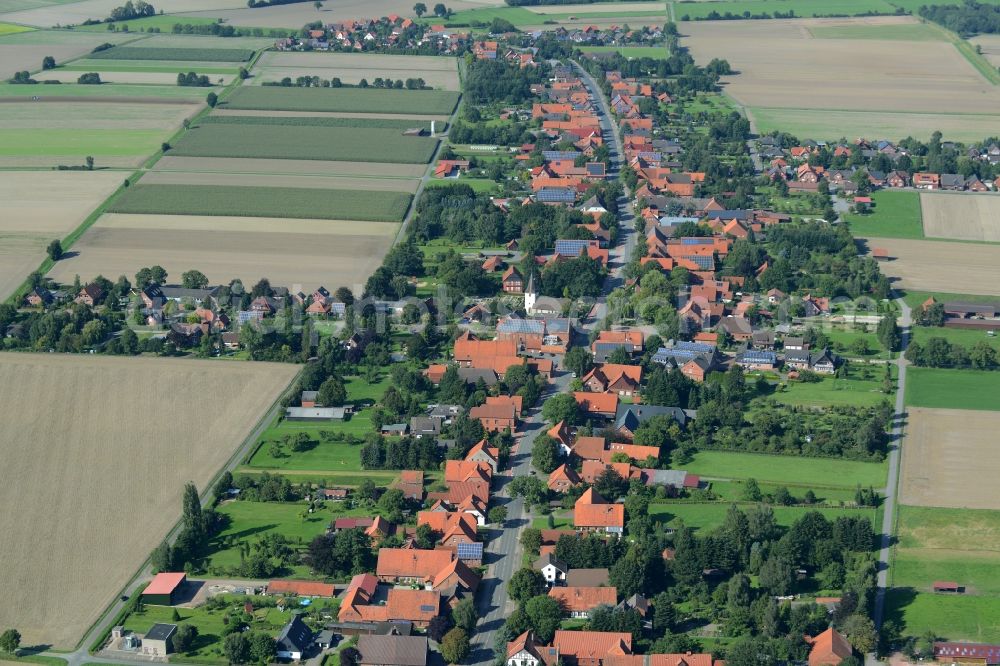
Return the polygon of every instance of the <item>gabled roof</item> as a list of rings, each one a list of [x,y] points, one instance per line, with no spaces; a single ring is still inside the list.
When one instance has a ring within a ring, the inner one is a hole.
[[[845,637],[832,627],[807,641],[811,646],[809,657],[809,666],[836,666],[844,659],[852,655],[853,649]]]
[[[632,634],[623,632],[606,632],[557,630],[551,644],[559,650],[560,655],[574,657],[578,660],[582,658],[601,659],[610,655],[621,655],[632,654]]]
[[[615,606],[617,602],[617,592],[615,587],[553,587],[549,592],[549,596],[557,600],[564,609],[571,613],[578,612],[588,612],[601,605]]]
[[[555,557],[553,554],[544,554],[539,559],[534,562],[534,568],[540,570],[550,565],[556,569],[564,573],[568,572],[570,569],[568,565]]]
[[[548,488],[554,491],[560,484],[560,480],[574,486],[578,485],[581,481],[579,474],[571,467],[563,463],[551,473],[548,478]]]
[[[303,621],[300,614],[294,614],[291,619],[282,629],[277,638],[278,650],[280,651],[285,650],[291,652],[303,652],[308,648],[312,641],[312,632],[309,628]]]
[[[417,578],[431,580],[440,572],[453,563],[454,555],[448,550],[395,549],[383,548],[379,550],[376,570],[378,577]]]

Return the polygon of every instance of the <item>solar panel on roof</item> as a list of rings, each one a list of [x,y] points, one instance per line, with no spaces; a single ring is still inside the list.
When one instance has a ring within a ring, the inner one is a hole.
[[[424,605],[420,605],[420,610],[423,612],[436,612],[438,609],[431,605],[430,605],[422,604]]]
[[[542,188],[537,195],[537,200],[541,202],[562,203],[573,203],[576,199],[576,192],[568,188]]]
[[[483,549],[483,544],[478,542],[474,543],[459,543],[457,547],[457,554],[459,559],[482,559]]]
[[[696,255],[683,258],[693,262],[700,268],[704,270],[709,270],[714,269],[715,264],[713,256],[703,255]]]
[[[709,242],[701,238],[681,238],[681,245],[696,245],[709,244]]]
[[[585,253],[591,242],[586,240],[568,239],[570,240],[556,240],[555,245],[555,253],[565,256],[577,256]]]
[[[562,160],[566,160],[570,159],[574,160],[582,154],[577,151],[542,151],[542,156],[545,161]]]

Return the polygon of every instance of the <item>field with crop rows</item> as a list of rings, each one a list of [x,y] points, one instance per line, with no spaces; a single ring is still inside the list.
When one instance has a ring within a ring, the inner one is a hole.
[[[5,407],[5,435],[0,439],[5,481],[0,488],[0,501],[5,508],[0,517],[0,566],[4,572],[4,589],[0,599],[0,626],[18,628],[26,645],[49,644],[61,649],[73,649],[74,645],[180,516],[183,485],[189,479],[203,490],[298,370],[295,366],[263,363],[219,363],[191,360],[17,353],[0,355],[0,401]],[[203,410],[207,395],[217,413],[192,429],[191,416]],[[157,414],[156,428],[150,428],[148,414]]]
[[[199,120],[200,125],[224,124],[247,125],[268,125],[322,127],[343,127],[403,130],[414,128],[430,129],[430,120],[413,120],[398,118],[341,117],[321,116],[284,116],[238,115],[215,113]],[[448,123],[436,122],[435,131],[442,132],[446,130]]]
[[[108,207],[110,212],[138,214],[206,215],[298,218],[311,219],[344,219],[399,222],[403,219],[412,195],[394,192],[368,192],[361,198],[356,191],[301,188],[177,185],[146,185],[138,184],[128,190]]]
[[[166,215],[132,215],[108,214],[102,216],[73,247],[74,256],[58,261],[50,274],[52,278],[68,284],[78,274],[86,279],[98,275],[133,275],[142,266],[161,265],[173,276],[194,268],[203,272],[213,284],[226,283],[237,277],[249,285],[266,276],[274,284],[311,290],[321,285],[331,288],[344,285],[360,292],[366,278],[380,265],[399,228],[397,223],[348,220]],[[370,193],[354,192],[354,199],[367,199]],[[334,217],[339,212],[333,208],[325,213]]]
[[[253,54],[253,49],[189,48],[144,48],[128,46],[120,46],[88,55],[92,59],[137,60],[190,61],[225,62],[243,62],[249,60]]]
[[[285,110],[294,111],[330,111],[356,113],[381,113],[447,115],[453,111],[460,95],[450,91],[381,89],[367,88],[294,88],[272,87],[241,87],[220,107],[230,109]]]
[[[438,139],[426,137],[403,136],[401,130],[369,128],[256,125],[212,124],[191,129],[178,140],[170,152],[178,156],[203,157],[270,158],[386,162],[393,163],[428,163],[437,148]]]

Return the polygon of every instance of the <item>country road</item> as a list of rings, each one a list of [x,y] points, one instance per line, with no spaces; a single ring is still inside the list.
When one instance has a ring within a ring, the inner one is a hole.
[[[522,554],[519,543],[521,531],[530,524],[530,516],[524,509],[523,501],[519,498],[509,498],[507,486],[513,477],[532,474],[531,455],[533,442],[546,428],[540,409],[536,408],[524,421],[516,451],[511,455],[510,472],[499,477],[494,493],[494,502],[506,502],[508,517],[499,535],[493,535],[485,550],[488,571],[477,592],[477,606],[480,618],[467,663],[477,666],[491,664],[494,660],[493,650],[498,630],[515,607],[508,597],[506,584],[521,564]],[[610,253],[609,264],[611,269],[604,285],[602,297],[591,312],[590,323],[599,324],[606,314],[606,295],[622,283],[621,269],[631,256],[639,234],[635,232],[629,192],[617,202],[620,228],[619,243]],[[617,178],[621,170],[623,154],[621,138],[607,102],[595,80],[578,63],[573,62],[590,94],[597,101],[603,138],[610,148],[609,178]],[[571,381],[570,373],[562,372],[555,376],[543,395],[542,400],[557,393],[566,391]]]
[[[910,308],[900,297],[897,302],[901,310],[899,325],[901,329],[901,338],[900,353],[896,363],[898,370],[898,378],[891,448],[889,454],[889,467],[881,531],[881,540],[878,561],[877,585],[874,614],[874,620],[877,630],[881,627],[884,616],[885,599],[888,583],[892,540],[895,527],[895,517],[901,449],[906,426],[905,389],[907,364],[904,353],[908,345],[912,321]]]

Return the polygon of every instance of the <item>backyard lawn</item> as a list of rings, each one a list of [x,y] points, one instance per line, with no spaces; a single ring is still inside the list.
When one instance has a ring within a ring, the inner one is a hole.
[[[1000,598],[962,595],[950,596],[928,593],[915,593],[911,589],[889,589],[886,600],[886,619],[895,621],[902,629],[903,636],[922,636],[931,631],[941,640],[956,640],[995,643],[1000,641]]]
[[[781,384],[767,397],[788,405],[823,406],[839,405],[862,406],[874,406],[892,398],[892,394],[886,394],[883,390],[884,366],[861,367],[854,366],[850,369],[848,378],[839,378],[831,376],[825,376],[817,382],[788,381]]]
[[[674,503],[649,504],[649,515],[654,521],[667,523],[670,527],[677,527],[682,520],[685,526],[700,530],[710,530],[723,524],[730,505],[726,502],[708,503],[694,503],[672,502]],[[877,525],[876,519],[878,511],[873,508],[850,509],[830,508],[772,506],[777,525],[789,526],[809,511],[818,511],[831,521],[840,516],[868,516],[872,521],[873,526]],[[749,504],[743,508],[749,508]]]
[[[870,237],[917,239],[924,238],[920,200],[918,193],[910,191],[896,191],[884,190],[875,192],[872,196],[875,203],[872,213],[863,215],[847,214],[846,219],[854,236]]]
[[[715,477],[729,479],[744,479],[753,478],[760,482],[811,487],[836,487],[855,488],[857,484],[867,487],[881,488],[885,485],[887,472],[885,463],[875,463],[836,459],[715,451],[698,451],[691,462],[680,466],[688,472],[705,477]]]

